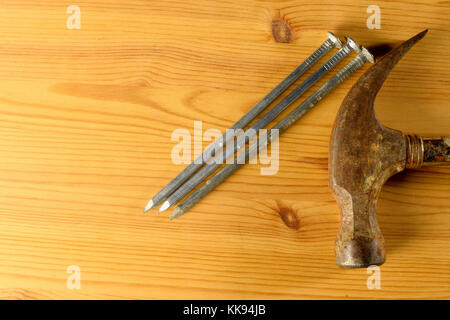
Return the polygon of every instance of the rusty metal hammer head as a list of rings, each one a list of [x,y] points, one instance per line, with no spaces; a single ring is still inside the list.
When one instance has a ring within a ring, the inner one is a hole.
[[[395,48],[386,55],[366,72],[351,89],[342,104],[336,118],[330,142],[329,167],[329,179],[330,187],[335,195],[341,210],[341,224],[335,246],[336,262],[339,266],[349,268],[357,268],[383,264],[385,257],[384,240],[377,221],[376,210],[376,204],[382,186],[389,177],[409,167],[420,166],[424,158],[424,138],[415,136],[405,136],[402,132],[385,127],[377,121],[374,110],[374,100],[383,83],[394,66],[413,45],[425,36],[427,29]]]

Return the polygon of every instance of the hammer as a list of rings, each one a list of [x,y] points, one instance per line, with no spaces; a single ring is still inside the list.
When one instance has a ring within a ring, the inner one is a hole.
[[[331,137],[329,153],[329,185],[339,205],[341,214],[341,224],[335,244],[335,257],[337,265],[344,268],[359,268],[383,264],[385,260],[385,252],[384,239],[377,221],[376,210],[377,200],[383,185],[389,177],[408,168],[417,168],[426,165],[450,162],[450,137],[424,137],[417,135],[408,135],[401,132],[384,126],[377,120],[374,110],[374,99],[390,72],[396,64],[411,47],[426,35],[427,29],[405,42],[387,54],[364,74],[351,89],[345,98],[337,114]]]

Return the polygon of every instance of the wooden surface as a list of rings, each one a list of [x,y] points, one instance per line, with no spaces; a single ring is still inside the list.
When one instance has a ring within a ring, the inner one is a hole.
[[[378,204],[379,221],[386,240],[387,261],[381,268],[381,290],[368,290],[366,270],[342,270],[334,265],[334,240],[339,224],[339,210],[327,186],[327,153],[332,121],[346,92],[368,66],[359,71],[280,138],[280,169],[276,176],[260,176],[259,165],[245,166],[182,218],[169,222],[167,214],[141,214],[147,200],[184,167],[171,162],[171,133],[179,127],[193,131],[193,120],[203,120],[203,129],[216,128],[224,131],[316,48],[324,39],[328,29],[342,38],[348,34],[364,45],[387,49],[428,27],[431,31],[396,67],[376,100],[378,118],[387,126],[421,134],[450,134],[449,1],[220,1],[158,1],[80,0],[75,3],[81,8],[81,30],[67,30],[67,1],[30,1],[2,0],[0,10],[0,298],[177,298],[272,298],[276,299],[331,298],[450,298],[450,168],[429,168],[398,174],[385,185]],[[373,3],[381,7],[381,30],[368,30],[366,8]],[[71,290],[66,287],[68,265],[81,267],[81,290]]]

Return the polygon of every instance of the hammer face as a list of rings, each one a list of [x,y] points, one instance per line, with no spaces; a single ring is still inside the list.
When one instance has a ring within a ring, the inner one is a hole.
[[[350,240],[343,243],[339,241],[336,241],[336,264],[343,268],[365,268],[372,265],[382,265],[385,261],[384,239],[367,239],[361,238],[356,240]]]

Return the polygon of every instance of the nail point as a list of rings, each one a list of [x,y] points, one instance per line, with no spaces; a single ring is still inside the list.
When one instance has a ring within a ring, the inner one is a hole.
[[[165,201],[162,205],[158,211],[158,213],[162,212],[168,209],[171,205],[168,201]]]
[[[150,210],[153,206],[153,200],[149,200],[149,201],[145,207],[143,211],[143,213],[145,213]]]
[[[169,219],[172,220],[179,217],[179,216],[183,215],[184,212],[178,207],[176,207],[173,212]]]

